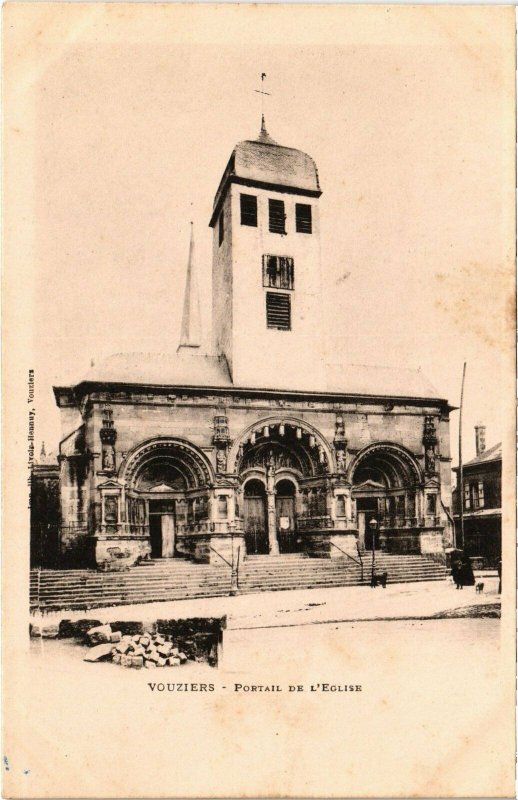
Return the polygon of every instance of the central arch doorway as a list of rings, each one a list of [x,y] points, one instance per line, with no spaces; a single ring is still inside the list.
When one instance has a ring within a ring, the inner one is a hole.
[[[244,526],[245,540],[247,555],[269,554],[269,545],[267,519],[267,509],[266,490],[264,485],[260,480],[252,479],[245,484],[244,491]]]
[[[296,528],[296,493],[295,486],[292,481],[284,479],[278,482],[276,486],[276,499],[275,497],[277,536],[280,553],[292,553],[300,551]]]

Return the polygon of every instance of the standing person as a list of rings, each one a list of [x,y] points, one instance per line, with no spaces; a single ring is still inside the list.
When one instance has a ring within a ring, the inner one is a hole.
[[[465,552],[462,557],[461,570],[461,580],[462,586],[471,586],[475,585],[475,580],[472,567],[471,561],[468,555]]]
[[[451,569],[451,574],[457,590],[462,588],[461,574],[462,572],[462,562],[457,558],[452,562]]]
[[[497,570],[498,577],[499,579],[498,590],[498,594],[501,594],[502,580],[502,562],[503,561],[499,560]]]

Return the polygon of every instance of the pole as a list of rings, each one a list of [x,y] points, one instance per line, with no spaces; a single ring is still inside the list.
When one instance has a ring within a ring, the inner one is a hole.
[[[455,546],[464,549],[464,495],[463,472],[462,441],[462,426],[463,406],[464,388],[466,369],[466,362],[464,362],[463,368],[460,399],[459,418],[459,445],[458,449],[459,455],[459,469],[458,473],[459,477],[458,495],[459,499],[459,522],[460,542],[458,541],[456,536]]]

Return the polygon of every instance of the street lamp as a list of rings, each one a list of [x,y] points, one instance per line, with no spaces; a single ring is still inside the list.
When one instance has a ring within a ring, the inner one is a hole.
[[[231,577],[230,596],[235,596],[238,591],[238,559],[236,561],[234,554],[234,534],[236,527],[236,522],[237,521],[233,520],[228,523],[228,527],[230,531],[231,535]],[[238,557],[239,559],[239,551],[238,553]]]
[[[373,517],[369,522],[369,527],[371,531],[371,536],[372,558],[372,571],[371,575],[372,581],[374,581],[375,573],[375,548],[376,532],[378,525],[377,519]]]

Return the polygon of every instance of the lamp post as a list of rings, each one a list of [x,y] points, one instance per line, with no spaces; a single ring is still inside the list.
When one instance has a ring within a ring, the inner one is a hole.
[[[228,523],[228,527],[230,531],[231,535],[231,575],[230,596],[235,596],[238,591],[238,569],[237,562],[234,555],[234,532],[236,528],[236,523],[234,519]]]
[[[371,537],[372,559],[372,566],[371,577],[374,581],[375,571],[375,546],[376,532],[378,525],[377,519],[373,517],[369,522],[369,527],[371,531]]]

